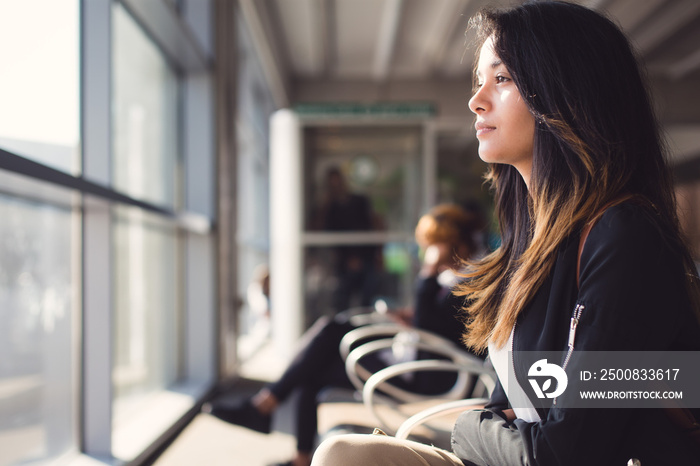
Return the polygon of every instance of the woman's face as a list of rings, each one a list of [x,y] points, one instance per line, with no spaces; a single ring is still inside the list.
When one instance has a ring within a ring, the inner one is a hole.
[[[479,141],[479,156],[484,162],[514,165],[528,184],[532,164],[535,121],[506,67],[494,52],[492,38],[488,38],[481,48],[477,71],[478,89],[469,102],[469,108],[476,116],[476,135]]]

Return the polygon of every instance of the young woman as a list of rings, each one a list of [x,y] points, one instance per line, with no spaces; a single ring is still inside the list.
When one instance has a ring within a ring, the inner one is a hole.
[[[480,158],[491,164],[488,176],[494,188],[503,246],[476,264],[460,291],[468,297],[465,342],[475,350],[488,350],[500,380],[486,409],[466,412],[458,419],[452,436],[453,453],[380,435],[337,437],[321,445],[312,464],[317,465],[623,465],[635,457],[642,465],[697,464],[700,457],[688,432],[663,409],[637,409],[577,408],[552,402],[542,405],[529,385],[525,351],[565,351],[573,339],[574,359],[583,351],[699,351],[700,337],[697,272],[679,231],[672,187],[657,123],[636,59],[626,38],[610,20],[577,4],[538,1],[503,11],[484,11],[473,19],[480,41],[474,93],[468,106],[475,115]]]
[[[353,388],[345,372],[344,363],[339,354],[339,344],[346,333],[355,328],[344,314],[333,319],[321,319],[305,333],[301,350],[279,380],[266,387],[253,397],[238,406],[232,406],[219,402],[207,403],[203,410],[226,421],[264,433],[270,433],[272,412],[296,390],[299,394],[296,408],[297,452],[295,458],[279,466],[308,466],[313,452],[317,430],[317,396],[322,389],[330,386]],[[487,226],[480,215],[453,204],[442,204],[433,208],[420,219],[415,231],[415,238],[423,253],[422,267],[416,284],[414,310],[392,315],[402,323],[435,333],[457,344],[462,340],[459,317],[463,299],[450,293],[450,288],[460,280],[453,269],[459,268],[462,260],[475,256],[479,249],[475,236]],[[455,378],[449,373],[424,373],[414,378],[407,388],[426,394],[444,393],[454,384]],[[373,362],[380,368],[387,364],[377,360]]]

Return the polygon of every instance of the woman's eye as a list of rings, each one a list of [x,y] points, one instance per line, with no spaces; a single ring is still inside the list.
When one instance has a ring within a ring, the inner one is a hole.
[[[499,75],[497,76],[496,77],[496,82],[499,83],[504,83],[510,81],[510,78],[509,78],[505,76]]]

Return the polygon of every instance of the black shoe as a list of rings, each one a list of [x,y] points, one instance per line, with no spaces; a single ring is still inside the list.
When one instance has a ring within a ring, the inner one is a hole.
[[[262,433],[269,434],[271,429],[271,416],[260,413],[252,404],[249,399],[240,404],[232,406],[223,404],[217,401],[206,403],[202,406],[202,412],[210,414],[226,422],[248,428]]]

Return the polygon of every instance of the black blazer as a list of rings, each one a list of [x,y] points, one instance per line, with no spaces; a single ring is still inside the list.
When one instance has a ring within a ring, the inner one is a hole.
[[[462,309],[464,302],[463,298],[453,294],[449,288],[444,288],[439,284],[436,276],[420,277],[416,280],[415,309],[412,323],[414,327],[430,331],[446,338],[457,345],[462,346],[462,336],[464,332],[464,326],[461,321]]]
[[[536,406],[538,402],[527,382],[527,372],[531,362],[519,357],[518,351],[562,351],[566,350],[571,316],[577,302],[586,305],[576,332],[575,351],[645,351],[700,350],[700,326],[694,315],[686,289],[681,257],[668,242],[653,214],[643,207],[628,202],[608,209],[590,232],[581,256],[579,289],[576,282],[579,236],[574,235],[560,247],[555,265],[549,277],[517,320],[513,344],[516,377]],[[552,405],[538,409],[542,422],[530,423],[520,420],[514,422],[527,449],[530,463],[537,465],[625,465],[630,457],[639,458],[644,466],[667,464],[700,464],[700,458],[691,459],[693,454],[689,446],[666,417],[662,409],[567,409]],[[499,382],[487,408],[499,412],[510,406]]]

